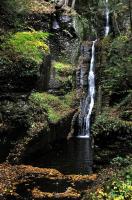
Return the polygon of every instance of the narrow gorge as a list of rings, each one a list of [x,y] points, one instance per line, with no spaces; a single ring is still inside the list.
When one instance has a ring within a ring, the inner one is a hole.
[[[130,0],[35,0],[1,0],[0,5],[0,39],[1,43],[0,50],[0,179],[0,200],[53,200],[57,199],[70,200],[130,200],[132,196],[132,81],[132,4]]]

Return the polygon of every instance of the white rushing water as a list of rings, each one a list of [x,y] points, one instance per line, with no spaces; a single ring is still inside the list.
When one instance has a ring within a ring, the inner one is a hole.
[[[84,115],[82,131],[81,135],[77,136],[80,138],[89,138],[90,136],[90,122],[92,111],[94,105],[95,89],[95,76],[94,72],[95,64],[95,44],[97,40],[95,40],[94,42],[93,40],[92,49],[92,54],[91,58],[90,67],[88,78],[89,87],[87,96],[85,102],[82,107],[84,106],[83,111]]]
[[[59,29],[60,27],[58,22],[56,21],[58,20],[54,20],[53,23],[52,28],[55,30]]]
[[[88,96],[90,96],[90,102],[88,110],[88,113],[86,117],[86,131],[88,138],[90,135],[90,119],[92,111],[94,105],[95,89],[95,76],[94,72],[95,62],[95,45],[96,41],[97,40],[93,41],[92,50],[92,54],[90,66],[89,77],[88,76],[89,84],[89,89]]]
[[[94,40],[92,46],[92,54],[91,58],[90,67],[88,78],[89,89],[88,90],[87,96],[86,98],[81,100],[80,103],[81,114],[80,127],[81,127],[80,132],[78,137],[81,138],[90,138],[90,122],[92,111],[94,106],[95,90],[95,76],[94,72],[95,66],[95,44],[97,40]],[[106,20],[105,31],[105,37],[107,37],[109,33],[110,29],[109,22],[109,17],[110,13],[109,8],[109,4],[108,0],[105,0],[105,16]],[[83,75],[82,70],[81,68],[80,79],[80,84],[83,85]]]
[[[76,1],[77,0],[72,0],[72,6],[70,6],[74,9]]]
[[[69,0],[65,0],[64,5],[67,6],[68,6]]]
[[[105,36],[108,36],[110,30],[109,23],[109,16],[110,12],[109,9],[108,0],[106,0],[106,7],[105,11],[106,21],[105,32]]]

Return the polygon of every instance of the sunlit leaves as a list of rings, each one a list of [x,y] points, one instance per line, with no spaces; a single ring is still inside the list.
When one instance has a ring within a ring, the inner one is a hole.
[[[8,40],[3,44],[3,48],[6,52],[10,51],[10,54],[14,55],[17,58],[23,58],[34,61],[39,64],[40,63],[42,62],[44,55],[44,53],[48,53],[49,52],[49,48],[47,44],[45,42],[48,37],[49,34],[41,31],[33,31],[29,32],[18,32],[10,36]]]

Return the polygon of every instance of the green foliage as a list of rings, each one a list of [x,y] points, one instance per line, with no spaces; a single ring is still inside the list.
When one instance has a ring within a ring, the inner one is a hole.
[[[38,105],[39,107],[43,109],[43,111],[47,112],[49,120],[54,123],[58,122],[60,120],[64,117],[70,112],[71,108],[66,103],[63,99],[59,99],[59,97],[46,93],[43,93],[36,92],[32,93],[29,99],[31,103],[35,104],[33,105]]]
[[[26,60],[30,60],[35,62],[38,64],[42,62],[44,55],[44,53],[48,53],[49,51],[47,44],[45,44],[46,39],[47,39],[49,34],[41,31],[34,31],[30,32],[18,32],[10,36],[8,40],[3,44],[3,50],[5,50],[9,56],[15,56],[16,59],[25,58]]]
[[[89,31],[88,27],[89,23],[88,19],[84,17],[79,15],[75,15],[73,19],[74,21],[74,27],[76,32],[78,36],[78,38],[79,36],[82,41],[83,39],[88,33],[88,29]]]
[[[128,108],[132,106],[132,100],[131,102],[132,96],[132,91],[130,90],[127,96],[122,100],[120,104],[118,104],[117,108],[119,109],[124,108]]]
[[[71,64],[60,62],[55,62],[54,61],[53,66],[59,74],[68,75],[68,74],[72,74],[73,70],[73,68]]]
[[[97,191],[96,192],[92,194],[91,192],[90,197],[89,199],[94,200],[128,200],[132,199],[132,167],[130,164],[130,166],[121,171],[118,172],[115,176],[111,178],[111,180],[107,182],[103,188],[97,189]]]
[[[102,45],[103,43],[107,48],[107,52],[108,50],[106,57],[107,61],[107,65],[105,67],[103,72],[102,85],[103,88],[106,93],[111,95],[112,93],[116,93],[128,90],[130,89],[131,81],[130,74],[132,73],[131,64],[132,59],[131,54],[131,39],[127,37],[129,36],[123,35],[120,36],[112,40],[113,41],[109,44],[106,40],[105,44],[103,39]],[[119,86],[123,85],[122,86],[122,87]]]
[[[108,36],[106,37],[104,37],[101,41],[101,46],[104,48],[102,49],[106,48],[109,49],[110,47],[111,42],[111,38]]]
[[[56,79],[61,85],[61,87],[63,87],[65,91],[64,94],[71,89],[73,81],[72,77],[73,79],[74,66],[70,65],[72,64],[61,62],[53,62],[53,68],[55,69],[56,73]]]
[[[64,103],[70,106],[71,107],[75,107],[75,106],[77,103],[78,98],[77,100],[76,90],[74,90],[68,93],[64,96]]]
[[[114,116],[114,112],[112,117],[112,113],[103,112],[103,113],[96,118],[95,122],[92,127],[92,131],[94,135],[100,135],[100,134],[108,136],[106,135],[108,135],[116,133],[123,133],[128,134],[126,133],[130,134],[132,130],[132,122],[125,121],[120,119],[119,118],[118,116]]]
[[[12,60],[6,56],[4,58],[4,56],[0,58],[0,62],[1,74],[2,75],[10,78],[10,80],[14,78],[15,80],[21,78],[25,76],[31,76],[35,75],[34,79],[37,75],[39,75],[39,68],[40,66],[35,63],[37,62],[23,58],[19,58],[19,60],[15,60],[13,63],[13,60]],[[35,78],[34,81],[36,81]]]
[[[109,2],[111,11],[116,11],[117,13],[120,12],[121,13],[127,10],[128,10],[128,5],[127,1],[121,0],[120,1],[116,0],[110,0]]]
[[[130,165],[132,162],[132,157],[129,156],[125,157],[118,156],[114,158],[113,158],[111,162],[112,165],[118,167],[122,167]]]
[[[119,36],[112,41],[110,51],[117,50],[124,50],[121,48],[124,48],[124,44],[125,46],[126,42],[129,42],[129,39],[127,35],[121,35]]]
[[[125,120],[132,121],[132,111],[130,110],[131,111],[127,110],[123,112],[122,112],[120,116],[120,118],[124,119]]]
[[[19,13],[25,13],[28,9],[30,1],[31,0],[1,0],[0,3],[0,4],[7,12],[11,14],[17,13],[21,14]]]

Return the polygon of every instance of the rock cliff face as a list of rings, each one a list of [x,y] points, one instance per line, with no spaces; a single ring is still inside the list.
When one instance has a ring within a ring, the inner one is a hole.
[[[126,126],[129,133],[131,130],[131,113],[129,110],[131,106],[129,99],[131,98],[131,71],[130,64],[131,60],[130,55],[131,50],[130,23],[130,15],[129,4],[121,2],[117,4],[109,0],[110,18],[110,33],[108,37],[104,38],[105,15],[105,6],[103,1],[81,1],[77,0],[75,6],[75,10],[63,5],[53,4],[48,2],[36,1],[30,5],[26,11],[17,13],[16,9],[14,13],[10,12],[6,3],[1,5],[1,27],[0,34],[9,33],[5,37],[1,37],[2,44],[2,48],[0,52],[1,56],[0,90],[1,92],[1,113],[0,117],[1,123],[1,149],[8,149],[1,154],[2,161],[11,152],[18,141],[25,142],[27,147],[29,141],[31,142],[35,132],[42,133],[49,132],[50,124],[57,124],[65,118],[69,120],[77,107],[79,102],[78,99],[83,99],[87,92],[88,88],[88,75],[90,63],[92,42],[95,38],[99,38],[96,47],[96,103],[92,118],[93,126],[92,131],[95,135],[102,132],[99,127],[100,120],[106,119],[113,120],[118,117],[117,132],[120,128],[124,131]],[[21,47],[31,43],[33,51],[30,49],[22,49]],[[77,87],[77,102],[75,92],[70,92]],[[60,113],[55,116],[58,106],[60,106]],[[67,135],[71,126],[68,122],[67,131]],[[46,100],[43,92],[49,93]],[[76,119],[73,121],[77,122],[78,115],[75,113]],[[114,130],[114,126],[110,128],[110,132]],[[58,95],[58,99],[54,98],[54,95]],[[42,36],[41,30],[46,34]],[[77,125],[75,125],[75,129],[77,132]],[[13,18],[18,20],[13,22]],[[16,48],[15,52],[11,49]],[[43,43],[42,37],[46,43]],[[118,104],[117,108],[114,104]],[[71,5],[71,0],[68,5]],[[33,38],[36,33],[36,38]],[[28,41],[25,40],[25,35]],[[122,88],[119,87],[122,83]],[[14,30],[15,34],[11,32]],[[109,118],[111,114],[113,117]],[[7,24],[5,21],[7,18]],[[107,126],[107,132],[109,129]]]
[[[58,139],[66,138],[70,130],[72,117],[76,108],[75,95],[73,88],[74,83],[73,78],[75,71],[75,59],[78,55],[78,50],[80,43],[80,39],[74,27],[74,18],[77,14],[68,8],[61,8],[56,10],[54,4],[52,4],[40,1],[37,1],[29,6],[25,13],[19,13],[15,10],[15,14],[11,13],[8,13],[8,6],[5,1],[5,7],[1,2],[1,19],[2,23],[1,30],[1,36],[5,30],[11,35],[1,38],[2,42],[1,57],[1,72],[0,76],[1,108],[0,122],[1,126],[1,155],[0,160],[3,161],[6,159],[11,162],[15,162],[22,161],[26,154],[27,156],[33,152],[35,153],[43,149],[48,149],[48,145]],[[16,23],[11,21],[13,17],[19,21],[20,21],[22,28],[18,27]],[[9,14],[10,18],[7,23],[3,20],[7,18],[7,14]],[[12,26],[14,31],[16,33],[12,33]],[[18,3],[14,6],[21,6]]]

